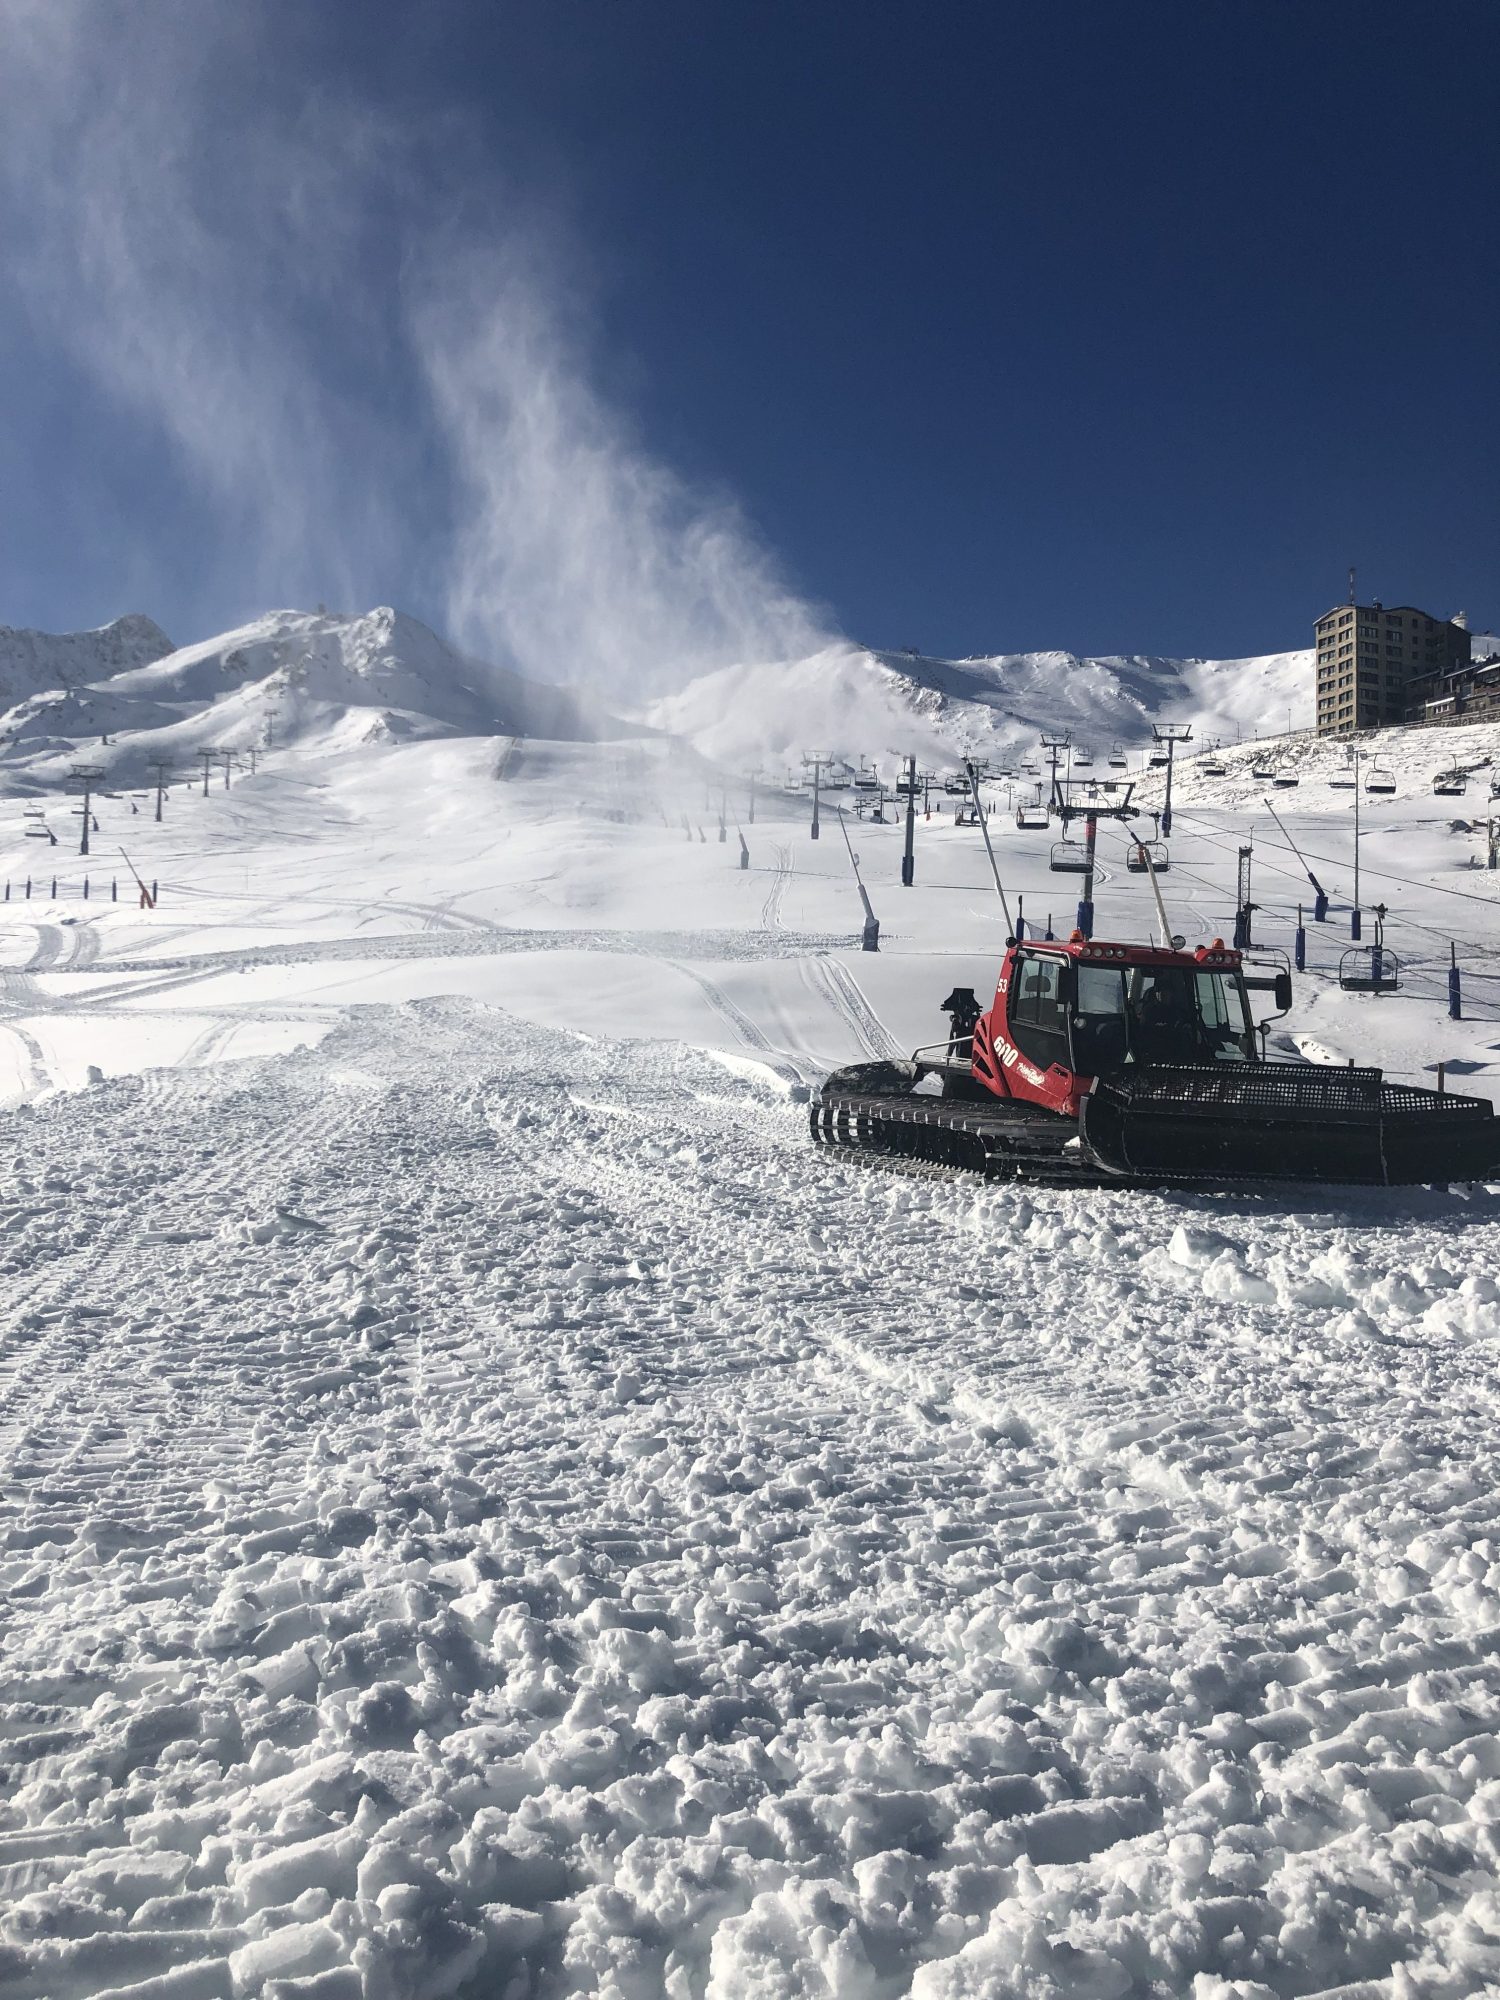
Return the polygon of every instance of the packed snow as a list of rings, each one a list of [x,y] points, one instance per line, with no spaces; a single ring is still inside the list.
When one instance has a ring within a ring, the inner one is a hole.
[[[832,1065],[933,1040],[952,985],[992,986],[1004,932],[981,839],[940,793],[916,825],[916,887],[899,887],[900,825],[848,825],[882,933],[871,954],[833,797],[812,842],[807,798],[708,762],[704,746],[582,717],[567,698],[455,667],[403,620],[280,614],[218,642],[22,692],[98,703],[75,734],[0,719],[0,1092],[6,1226],[0,1244],[0,1992],[9,2000],[427,2000],[583,1993],[692,2000],[1463,1996],[1500,1982],[1500,1558],[1495,1363],[1500,1346],[1500,1188],[1219,1194],[1079,1192],[888,1175],[810,1149],[804,1101]],[[1225,780],[1176,770],[1167,916],[1193,943],[1229,933],[1240,846],[1253,844],[1257,938],[1286,952],[1306,904],[1309,970],[1270,1048],[1500,1096],[1500,875],[1483,867],[1493,729],[1393,733],[1394,795],[1360,795],[1361,902],[1385,901],[1404,986],[1391,998],[1340,992],[1356,844],[1340,746],[1287,738],[1301,782],[1277,793],[1234,751]],[[1069,926],[1079,881],[1048,870],[1057,831],[1021,833],[995,784],[996,857],[1029,925]],[[145,761],[260,741],[275,706],[277,746],[248,767],[172,787],[158,825]],[[1136,939],[1160,928],[1150,892],[1102,832],[1099,932]],[[109,766],[87,862],[63,779],[71,752]],[[1458,756],[1474,769],[1465,799],[1433,799],[1429,779]],[[1450,942],[1459,948],[1465,1019],[1445,1012]],[[936,753],[984,717],[950,704]],[[1333,900],[1322,926],[1294,842]],[[891,755],[875,728],[846,754]]]

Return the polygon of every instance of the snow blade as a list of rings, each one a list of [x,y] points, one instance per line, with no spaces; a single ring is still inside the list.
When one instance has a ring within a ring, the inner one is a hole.
[[[1121,1177],[1230,1183],[1240,1181],[1390,1185],[1500,1178],[1500,1126],[1488,1102],[1385,1082],[1379,1069],[1347,1069],[1318,1065],[1258,1064],[1235,1070],[1166,1066],[1102,1076],[1084,1102],[1081,1126],[1085,1149],[1100,1166]]]

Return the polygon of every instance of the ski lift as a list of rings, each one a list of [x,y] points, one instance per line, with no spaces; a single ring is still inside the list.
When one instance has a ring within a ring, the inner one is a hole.
[[[1447,797],[1463,796],[1466,792],[1467,774],[1461,770],[1455,769],[1435,775],[1432,782],[1434,796]]]
[[[1387,764],[1376,760],[1366,778],[1365,787],[1367,794],[1388,796],[1394,794],[1397,787],[1394,773]]]
[[[822,788],[829,791],[840,791],[849,789],[851,780],[847,767],[842,770],[835,768],[829,772],[822,782]]]
[[[1031,777],[1040,776],[1040,766],[1030,759],[1021,761],[1020,770],[1022,774]]]
[[[1088,872],[1089,862],[1086,847],[1080,843],[1065,839],[1061,842],[1054,843],[1050,852],[1049,867],[1052,872],[1083,874]]]
[[[1018,830],[1046,830],[1050,824],[1050,810],[1045,804],[1038,802],[1033,804],[1019,806],[1016,815],[1016,823]]]
[[[1357,784],[1356,770],[1351,760],[1332,775],[1328,781],[1330,788],[1337,789],[1355,789]]]
[[[944,793],[950,796],[967,796],[970,788],[968,778],[961,776],[951,776],[944,782]]]
[[[878,792],[880,788],[880,782],[877,776],[872,773],[862,772],[853,778],[852,782],[854,790],[863,794],[867,794]]]
[[[1083,744],[1074,749],[1073,760],[1075,768],[1087,768],[1092,766],[1094,759],[1092,748]]]
[[[25,837],[37,839],[47,839],[51,841],[55,838],[44,824],[28,825],[24,830]]]
[[[1224,778],[1227,774],[1227,766],[1217,758],[1213,758],[1201,766],[1202,775],[1211,778]]]
[[[1399,958],[1379,941],[1369,946],[1351,946],[1340,956],[1339,985],[1345,991],[1376,994],[1393,993],[1401,988],[1401,967]]]
[[[1252,777],[1259,782],[1273,781],[1276,776],[1276,768],[1263,757],[1257,759],[1252,767]]]
[[[1166,768],[1170,760],[1165,750],[1157,750],[1152,752],[1148,758],[1148,769],[1154,769]]]
[[[1275,788],[1285,789],[1298,787],[1299,782],[1299,775],[1295,772],[1283,769],[1277,769],[1272,781]]]
[[[1108,759],[1109,767],[1116,769],[1123,770],[1128,768],[1128,759],[1122,742],[1117,740],[1113,743]]]
[[[1156,873],[1161,874],[1169,871],[1170,864],[1167,847],[1163,842],[1153,841],[1133,841],[1127,849],[1126,866],[1128,872],[1138,874]]]

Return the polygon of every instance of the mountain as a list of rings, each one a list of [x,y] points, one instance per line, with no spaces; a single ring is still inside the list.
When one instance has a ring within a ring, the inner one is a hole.
[[[10,702],[0,719],[0,758],[11,773],[56,778],[58,768],[85,748],[114,775],[138,779],[151,758],[185,760],[209,747],[244,749],[265,743],[326,748],[435,736],[523,735],[583,741],[620,734],[624,727],[560,690],[465,657],[415,619],[384,606],[354,617],[281,610],[199,644],[176,649],[149,619],[130,616],[96,632],[63,635],[0,633],[0,698]]]
[[[1065,730],[1103,756],[1116,741],[1133,748],[1149,739],[1152,721],[1189,722],[1199,740],[1277,733],[1310,725],[1313,712],[1313,653],[1305,649],[1235,660],[1176,659],[1149,655],[1086,657],[1063,651],[995,655],[956,660],[851,647],[833,647],[807,660],[727,669],[700,678],[645,711],[655,726],[682,736],[707,756],[729,761],[752,755],[787,761],[816,750],[835,756],[951,758],[961,750],[995,755],[1034,745],[1041,731]]]
[[[105,679],[156,660],[172,651],[171,641],[152,620],[141,614],[127,614],[98,629],[59,635],[29,629],[0,626],[0,708],[8,708],[29,697]]]

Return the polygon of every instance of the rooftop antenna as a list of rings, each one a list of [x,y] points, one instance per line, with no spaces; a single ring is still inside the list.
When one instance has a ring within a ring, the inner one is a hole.
[[[1348,601],[1352,606],[1356,601],[1356,568],[1351,565],[1348,572]]]

